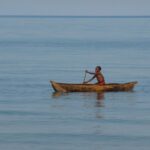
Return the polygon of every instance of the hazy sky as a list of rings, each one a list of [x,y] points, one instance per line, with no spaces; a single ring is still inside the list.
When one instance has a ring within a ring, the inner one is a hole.
[[[0,0],[0,15],[89,15],[96,15],[100,16],[109,15],[150,15],[150,0]]]

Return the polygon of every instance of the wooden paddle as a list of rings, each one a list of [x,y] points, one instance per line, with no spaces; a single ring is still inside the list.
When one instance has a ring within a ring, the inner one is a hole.
[[[85,73],[83,83],[84,84],[86,77],[86,70]]]

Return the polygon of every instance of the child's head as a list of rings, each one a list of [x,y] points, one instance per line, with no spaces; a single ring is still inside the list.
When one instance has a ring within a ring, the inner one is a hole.
[[[97,72],[101,71],[101,67],[100,66],[96,66],[95,71],[96,72]]]

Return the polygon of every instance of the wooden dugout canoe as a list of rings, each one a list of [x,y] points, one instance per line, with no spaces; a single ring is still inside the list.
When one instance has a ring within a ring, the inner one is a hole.
[[[137,81],[125,83],[111,83],[103,85],[91,84],[78,84],[64,83],[60,83],[52,81],[50,81],[53,88],[56,92],[97,92],[114,91],[131,91],[138,82]]]

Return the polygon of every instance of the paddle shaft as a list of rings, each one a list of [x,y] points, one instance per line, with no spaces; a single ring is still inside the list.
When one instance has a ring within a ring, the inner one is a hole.
[[[85,82],[86,76],[86,71],[85,73],[83,83]]]

